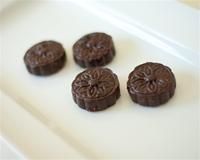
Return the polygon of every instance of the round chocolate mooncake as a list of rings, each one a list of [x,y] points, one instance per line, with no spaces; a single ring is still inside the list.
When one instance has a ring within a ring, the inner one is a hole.
[[[120,97],[120,93],[119,82],[116,74],[114,74],[110,69],[96,67],[98,68],[91,68],[84,71],[77,75],[75,79],[72,83],[72,93],[74,101],[82,108],[89,111],[94,111],[92,112],[103,110],[111,106],[116,103],[117,99]]]
[[[104,33],[96,32],[94,33],[88,34],[79,39],[73,46],[73,56],[76,63],[85,68],[86,67],[90,67],[103,66],[107,64],[112,61],[112,60],[115,55],[115,51],[114,46],[112,39],[112,37]]]
[[[54,73],[60,70],[64,65],[66,60],[66,56],[65,51],[61,44],[57,42],[53,41],[43,41],[39,43],[38,43],[33,46],[25,53],[24,60],[27,70],[31,73],[37,75],[49,75]]]
[[[157,106],[162,104],[168,101],[174,94],[176,86],[176,81],[174,75],[169,67],[163,65],[159,63],[155,63],[149,62],[140,65],[135,68],[129,75],[127,84],[127,88],[132,100],[137,103],[146,106]]]

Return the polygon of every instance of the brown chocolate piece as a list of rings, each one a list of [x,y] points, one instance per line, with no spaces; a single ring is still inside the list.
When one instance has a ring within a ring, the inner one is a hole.
[[[112,37],[104,33],[100,33],[96,32],[97,33],[92,33],[84,36],[77,41],[73,46],[73,54],[75,62],[78,64],[82,67],[88,67],[103,66],[107,64],[112,60],[115,55],[115,51],[114,46],[112,39]]]
[[[127,87],[129,94],[134,102],[146,106],[157,106],[162,104],[168,101],[174,94],[176,86],[176,83],[174,75],[169,67],[165,66],[161,64],[157,63],[148,62],[140,65],[135,68],[129,75],[128,81],[127,83]]]
[[[64,65],[66,60],[66,56],[65,51],[61,44],[57,42],[53,41],[44,41],[36,44],[27,51],[24,57],[24,61],[28,71],[33,74],[38,75],[49,75],[54,73],[61,69]]]
[[[94,112],[97,111],[103,110],[111,106],[116,103],[117,99],[120,97],[120,93],[119,82],[116,74],[114,74],[110,69],[97,67],[95,68],[91,68],[84,71],[77,75],[75,79],[72,83],[72,93],[74,101],[82,108],[86,110]]]

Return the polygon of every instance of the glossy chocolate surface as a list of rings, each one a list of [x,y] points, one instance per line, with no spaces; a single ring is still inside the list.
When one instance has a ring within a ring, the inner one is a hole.
[[[176,83],[174,75],[169,67],[165,66],[161,64],[157,63],[148,62],[138,66],[129,74],[128,82],[127,83],[127,87],[129,94],[134,102],[138,103],[145,106],[157,106],[166,102],[173,96],[176,87]]]
[[[80,107],[89,111],[99,111],[107,108],[115,103],[116,101],[120,96],[119,82],[117,76],[109,69],[96,67],[98,68],[91,68],[84,71],[77,75],[75,79],[72,84],[72,94],[75,101]]]
[[[114,46],[112,39],[112,37],[104,33],[95,32],[84,36],[77,41],[73,46],[73,54],[75,62],[81,66],[82,67],[88,67],[103,66],[107,64],[112,60],[115,55],[115,51]]]
[[[26,53],[24,57],[24,61],[29,72],[36,75],[49,75],[54,73],[61,69],[63,67],[66,60],[66,57],[64,49],[60,43],[53,41],[44,41],[35,45],[29,49]]]

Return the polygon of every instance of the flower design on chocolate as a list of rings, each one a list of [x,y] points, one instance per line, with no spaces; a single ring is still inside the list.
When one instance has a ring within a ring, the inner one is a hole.
[[[107,95],[112,92],[112,91],[115,86],[115,78],[112,73],[109,69],[99,68],[91,68],[93,69],[89,69],[78,75],[72,85],[73,89],[79,97],[88,98],[90,99],[103,97]]]
[[[131,87],[130,88],[130,92],[134,93],[136,92],[146,94],[156,93],[160,93],[163,91],[165,91],[165,88],[168,87],[171,77],[170,69],[168,67],[164,67],[160,64],[156,63],[146,63],[142,65],[137,67],[136,68],[129,76],[130,78],[128,82],[128,83]]]

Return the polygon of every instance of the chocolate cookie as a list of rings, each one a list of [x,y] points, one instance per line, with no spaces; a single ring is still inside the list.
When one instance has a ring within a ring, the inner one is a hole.
[[[127,83],[127,87],[129,94],[134,102],[146,106],[157,106],[162,104],[168,101],[174,94],[176,86],[176,83],[174,75],[169,67],[163,65],[158,63],[153,63],[150,62],[139,65],[129,74],[128,82]]]
[[[73,46],[73,54],[75,62],[81,66],[82,67],[89,67],[102,66],[107,64],[112,60],[115,55],[115,51],[114,46],[112,39],[112,37],[104,33],[100,33],[96,32],[97,33],[92,33],[84,36],[77,41]]]
[[[53,41],[44,41],[37,44],[36,44],[32,47],[25,53],[24,60],[26,66],[29,72],[36,75],[49,75],[54,73],[61,69],[64,65],[66,60],[66,56],[65,51],[61,44],[57,42]]]
[[[119,83],[116,73],[115,75],[110,69],[96,67],[98,68],[91,68],[84,71],[77,75],[75,79],[72,84],[72,93],[74,101],[82,108],[86,110],[94,112],[97,111],[103,110],[109,107],[114,104],[120,96],[120,92]]]

